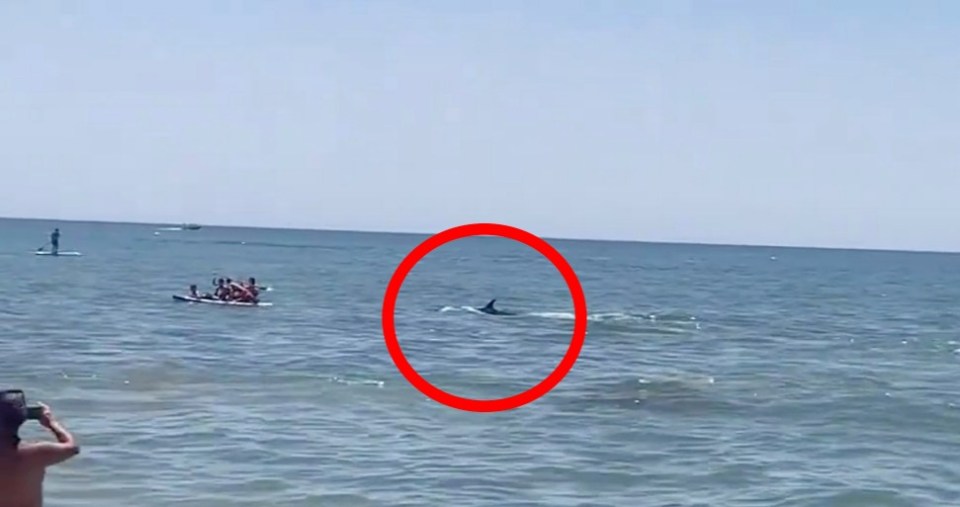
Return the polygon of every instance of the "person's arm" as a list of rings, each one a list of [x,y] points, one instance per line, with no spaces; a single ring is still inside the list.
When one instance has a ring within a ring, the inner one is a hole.
[[[59,443],[78,449],[79,448],[73,435],[69,432],[56,420],[51,420],[48,428],[56,437]]]
[[[58,442],[45,442],[31,445],[27,450],[31,458],[40,465],[45,467],[54,465],[67,460],[80,453],[80,448],[73,435],[56,420],[46,405],[40,404],[43,408],[43,414],[40,420],[41,424],[52,432],[56,438]]]

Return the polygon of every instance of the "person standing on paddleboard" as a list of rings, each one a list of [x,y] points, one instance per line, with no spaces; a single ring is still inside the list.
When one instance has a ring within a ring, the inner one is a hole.
[[[50,238],[50,242],[52,246],[52,250],[53,254],[57,254],[59,249],[59,241],[60,235],[59,228],[55,228],[55,229],[51,234]]]

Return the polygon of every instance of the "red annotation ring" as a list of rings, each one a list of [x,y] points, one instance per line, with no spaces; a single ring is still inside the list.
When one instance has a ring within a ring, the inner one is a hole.
[[[506,225],[490,223],[475,223],[450,228],[431,237],[419,245],[404,258],[388,283],[382,310],[382,326],[387,348],[394,363],[407,380],[424,395],[442,404],[465,411],[482,412],[504,411],[520,407],[538,399],[556,387],[570,371],[578,358],[583,345],[587,329],[587,311],[585,298],[579,281],[574,271],[561,254],[544,240],[521,229]],[[538,384],[526,391],[506,398],[483,400],[460,397],[441,390],[427,381],[412,367],[403,354],[397,338],[394,319],[396,300],[405,278],[416,264],[432,251],[449,242],[467,237],[483,235],[503,237],[524,243],[542,254],[558,269],[568,286],[572,297],[575,315],[572,341],[565,355],[553,372]]]

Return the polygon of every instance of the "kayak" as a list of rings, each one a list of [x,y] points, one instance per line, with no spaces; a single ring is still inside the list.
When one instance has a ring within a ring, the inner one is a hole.
[[[47,256],[82,256],[82,253],[74,251],[61,251],[57,253],[50,252],[46,251],[36,251],[34,255]]]
[[[210,304],[228,306],[261,307],[272,306],[272,303],[268,302],[253,303],[233,301],[224,301],[212,299],[194,298],[189,296],[173,295],[173,299],[177,301],[184,302]]]

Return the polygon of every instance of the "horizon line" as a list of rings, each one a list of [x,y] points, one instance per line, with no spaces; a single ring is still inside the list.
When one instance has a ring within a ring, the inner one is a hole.
[[[630,243],[660,245],[720,247],[721,248],[758,248],[841,251],[900,253],[933,254],[958,254],[960,251],[944,250],[871,247],[854,247],[790,244],[736,243],[669,240],[616,239],[581,237],[555,237],[546,235],[541,237],[546,240],[611,243]],[[408,230],[348,229],[313,227],[276,226],[241,225],[189,222],[176,223],[137,221],[122,221],[99,219],[91,219],[8,216],[0,216],[0,220],[12,220],[81,223],[124,225],[175,226],[190,224],[196,224],[202,227],[244,229],[277,230],[311,232],[335,232],[369,234],[381,234],[431,236],[440,232],[440,230],[431,232]],[[484,223],[482,221],[471,223]]]

